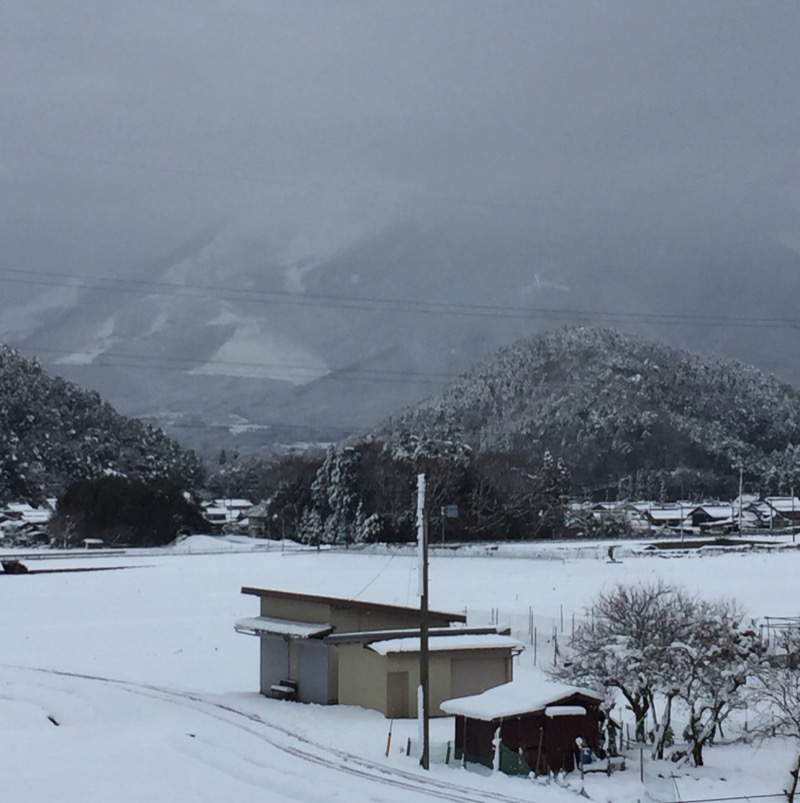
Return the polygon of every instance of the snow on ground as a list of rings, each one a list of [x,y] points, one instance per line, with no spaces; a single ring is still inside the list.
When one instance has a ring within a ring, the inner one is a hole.
[[[31,569],[124,566],[125,570],[0,576],[0,747],[3,799],[18,801],[122,801],[161,800],[314,801],[521,800],[545,802],[574,800],[581,781],[573,772],[567,787],[437,765],[426,775],[401,751],[417,731],[414,721],[394,722],[389,758],[384,755],[390,723],[377,713],[356,708],[299,705],[258,696],[258,640],[234,633],[235,620],[257,614],[257,599],[240,594],[242,585],[271,587],[415,606],[417,558],[402,549],[343,552],[285,549],[259,541],[195,537],[170,548],[114,555],[76,554],[26,562]],[[621,564],[606,563],[604,546],[524,546],[434,554],[431,560],[431,605],[444,610],[467,611],[473,624],[490,620],[527,622],[530,610],[559,627],[614,583],[664,578],[710,598],[734,597],[754,616],[797,615],[796,584],[800,553],[794,550],[658,557],[626,549]],[[623,803],[639,800],[681,800],[778,792],[785,784],[793,746],[774,740],[762,745],[717,746],[706,751],[707,767],[697,769],[647,761],[645,787],[639,782],[638,751],[631,750],[627,772],[586,775],[585,784],[591,799]],[[519,679],[536,672],[530,645],[514,669]],[[443,742],[452,736],[452,719],[433,722],[433,742]],[[548,654],[541,645],[539,666]]]

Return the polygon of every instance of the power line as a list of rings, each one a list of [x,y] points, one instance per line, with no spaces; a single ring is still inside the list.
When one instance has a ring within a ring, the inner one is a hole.
[[[296,293],[249,288],[240,290],[227,286],[204,284],[182,285],[170,282],[136,279],[126,279],[86,274],[61,274],[49,271],[0,268],[0,274],[6,274],[6,281],[20,284],[131,293],[148,296],[196,298],[261,303],[275,303],[292,306],[328,307],[367,311],[371,313],[388,311],[435,315],[455,315],[515,319],[544,318],[550,320],[573,320],[614,323],[643,323],[663,325],[686,325],[740,328],[800,328],[800,320],[796,318],[706,315],[660,312],[637,313],[593,310],[584,308],[564,308],[436,302],[368,296],[350,296],[316,293]]]
[[[347,367],[321,370],[314,367],[294,364],[217,360],[202,361],[185,358],[172,358],[153,355],[124,354],[104,354],[101,359],[84,364],[93,366],[135,368],[173,372],[171,371],[196,368],[192,375],[203,376],[214,376],[215,372],[199,369],[199,367],[246,368],[292,372],[293,378],[311,380],[327,378],[331,380],[342,379],[361,381],[402,382],[414,381],[418,383],[436,385],[454,378],[454,373],[367,369]],[[21,346],[14,349],[35,356],[42,354],[71,356],[76,354],[74,350]],[[272,378],[241,373],[238,378],[264,380]],[[220,375],[237,379],[237,374],[226,373]],[[82,363],[59,363],[64,366],[77,365]]]

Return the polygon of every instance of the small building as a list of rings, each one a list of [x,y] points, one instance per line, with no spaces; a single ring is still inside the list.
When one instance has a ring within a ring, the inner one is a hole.
[[[365,707],[379,711],[389,718],[412,718],[417,716],[417,689],[420,683],[420,632],[416,629],[410,632],[356,633],[327,636],[326,642],[337,646],[339,654],[339,703]],[[431,716],[446,716],[440,705],[444,700],[457,696],[476,694],[490,688],[507,683],[513,679],[513,657],[524,649],[523,645],[500,628],[437,628],[429,633],[429,706]]]
[[[789,497],[765,497],[763,500],[769,508],[770,512],[770,521],[779,521],[783,523],[793,525],[800,521],[800,499]]]
[[[401,606],[243,586],[242,593],[258,597],[260,601],[260,616],[236,621],[235,629],[239,632],[260,637],[260,692],[268,696],[289,696],[300,701],[330,704],[339,703],[340,654],[336,644],[327,641],[326,637],[332,634],[368,632],[419,628],[420,609]],[[453,624],[466,624],[466,616],[462,614],[429,611],[430,628],[446,628]]]
[[[455,757],[461,760],[496,768],[508,774],[541,774],[574,770],[579,743],[593,751],[599,751],[601,743],[600,727],[604,717],[600,709],[602,696],[590,691],[536,678],[516,681],[489,689],[481,694],[444,701],[440,707],[445,713],[455,716]]]
[[[695,506],[688,507],[671,505],[669,506],[651,507],[641,513],[652,527],[657,527],[677,529],[683,528],[688,530],[692,525],[692,514]]]
[[[247,513],[248,527],[248,533],[251,537],[260,538],[266,537],[269,533],[269,512],[270,504],[269,500],[263,500],[250,508]]]
[[[217,528],[234,528],[238,526],[245,530],[247,529],[247,513],[253,507],[253,503],[247,499],[229,498],[210,500],[201,504],[203,515],[211,526]]]

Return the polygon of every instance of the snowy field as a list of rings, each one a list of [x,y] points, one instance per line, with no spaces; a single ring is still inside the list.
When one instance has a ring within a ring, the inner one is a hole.
[[[233,632],[235,619],[257,615],[258,600],[240,593],[243,584],[416,606],[417,561],[408,551],[389,549],[356,553],[263,549],[264,542],[194,537],[171,549],[99,557],[85,553],[25,562],[30,569],[123,566],[122,570],[0,577],[0,800],[71,803],[90,801],[385,801],[575,801],[581,783],[575,772],[564,786],[526,779],[495,776],[436,763],[428,774],[403,752],[408,738],[416,736],[415,722],[395,722],[389,756],[385,756],[389,723],[378,713],[355,708],[301,705],[258,696],[258,641]],[[431,607],[468,613],[471,624],[509,621],[528,646],[514,670],[519,679],[552,662],[551,630],[567,631],[598,592],[617,583],[661,578],[710,598],[736,598],[753,617],[796,615],[800,552],[788,547],[780,551],[722,553],[712,550],[668,557],[646,554],[632,547],[616,550],[621,563],[607,563],[605,546],[528,545],[431,556]],[[717,745],[706,749],[706,766],[698,769],[646,760],[641,784],[638,750],[631,750],[626,772],[586,775],[585,790],[591,799],[619,803],[649,800],[743,799],[782,791],[794,746],[773,740],[760,744]],[[434,743],[452,738],[452,719],[433,722]],[[537,626],[537,669],[527,628],[532,612]]]

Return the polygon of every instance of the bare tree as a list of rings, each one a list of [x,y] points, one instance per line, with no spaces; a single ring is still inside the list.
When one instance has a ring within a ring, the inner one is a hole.
[[[763,663],[757,676],[758,685],[754,695],[755,700],[764,711],[765,716],[755,725],[754,732],[762,737],[779,735],[794,739],[798,744],[797,755],[789,772],[790,782],[784,793],[788,803],[794,803],[797,792],[800,773],[800,670],[793,668],[790,658],[800,646],[800,638],[796,635],[788,635],[787,640],[787,653],[785,661]]]
[[[569,646],[570,667],[562,672],[573,680],[587,685],[618,689],[634,714],[636,740],[642,742],[646,740],[646,722],[648,714],[654,711],[654,695],[663,685],[667,651],[671,644],[687,637],[690,624],[686,610],[690,601],[684,592],[660,582],[631,586],[618,585],[609,592],[600,595],[587,615],[586,621],[577,628]],[[669,704],[677,692],[677,688],[668,699]]]
[[[696,766],[703,766],[703,748],[710,741],[730,713],[744,704],[742,693],[749,677],[756,673],[760,660],[761,649],[758,635],[753,626],[745,624],[743,612],[736,603],[725,601],[713,602],[694,600],[692,624],[686,640],[670,645],[669,658],[675,676],[681,679],[678,693],[688,707],[689,719],[685,734],[689,743],[689,752]]]
[[[662,760],[671,730],[672,709],[675,699],[682,699],[690,713],[686,734],[689,744],[687,752],[698,766],[703,764],[702,751],[730,711],[741,704],[741,690],[758,663],[759,643],[754,629],[741,626],[743,614],[735,603],[703,601],[689,595],[683,590],[659,582],[634,586],[619,586],[600,596],[589,613],[589,618],[577,630],[569,645],[570,665],[559,673],[585,685],[618,689],[635,716],[637,740],[644,742],[648,735],[645,718],[652,716],[654,725],[649,734],[653,742],[653,758]]]

